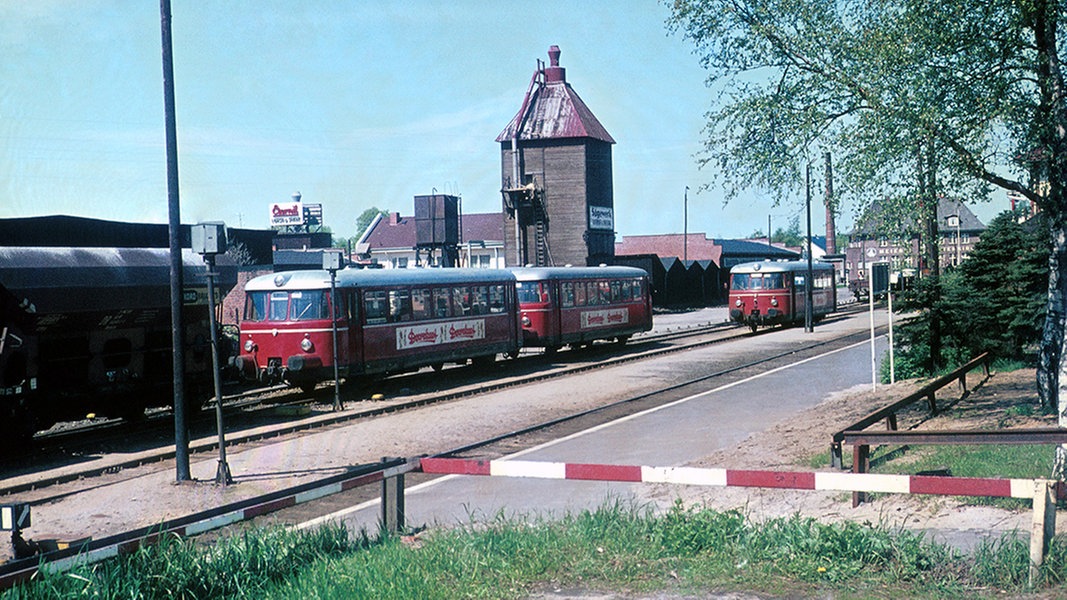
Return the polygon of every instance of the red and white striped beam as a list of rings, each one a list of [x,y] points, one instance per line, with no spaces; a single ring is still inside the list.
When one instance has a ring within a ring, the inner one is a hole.
[[[895,475],[889,474],[744,470],[712,468],[632,466],[511,460],[475,460],[440,458],[421,458],[421,469],[424,473],[599,481],[658,483],[728,487],[756,487],[807,490],[998,497],[1034,498],[1036,481],[1032,479],[1012,479]]]

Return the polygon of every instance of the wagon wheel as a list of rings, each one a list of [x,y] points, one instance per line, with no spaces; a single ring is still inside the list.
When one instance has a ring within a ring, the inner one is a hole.
[[[549,356],[552,355],[556,354],[559,350],[559,346],[546,346],[544,349],[544,354]]]
[[[630,337],[629,335],[621,335],[623,336],[618,336],[616,339],[616,343],[619,345],[625,345],[628,341]]]
[[[444,363],[435,363],[431,365],[432,369],[436,372],[440,372],[442,371],[444,367]]]

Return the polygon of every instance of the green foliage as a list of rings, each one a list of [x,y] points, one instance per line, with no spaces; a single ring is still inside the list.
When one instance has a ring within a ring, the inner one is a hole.
[[[960,268],[934,280],[921,280],[914,290],[901,297],[897,305],[902,313],[917,313],[914,317],[903,321],[897,329],[896,343],[897,375],[902,378],[933,375],[939,367],[930,357],[928,333],[935,318],[941,325],[942,364],[959,365],[983,352],[991,352],[996,359],[1022,360],[1040,343],[1045,311],[1048,274],[1046,234],[1041,226],[1033,234],[1024,229],[1009,211],[995,217]]]
[[[385,217],[389,215],[389,211],[386,209],[380,209],[376,207],[371,207],[360,213],[356,220],[356,240],[363,234],[374,219],[379,215]]]

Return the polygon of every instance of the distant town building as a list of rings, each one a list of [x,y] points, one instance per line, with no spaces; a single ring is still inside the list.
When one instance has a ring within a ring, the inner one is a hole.
[[[868,209],[865,214],[858,222],[845,253],[845,273],[850,284],[866,279],[868,265],[872,263],[888,263],[892,274],[913,275],[922,272],[919,225],[913,212],[894,218],[882,203],[875,201]],[[941,271],[953,268],[966,259],[986,227],[961,200],[942,198],[939,202],[937,213],[939,256]]]

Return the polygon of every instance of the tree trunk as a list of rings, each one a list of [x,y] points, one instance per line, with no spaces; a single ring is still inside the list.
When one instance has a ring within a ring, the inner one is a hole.
[[[1064,225],[1053,222],[1051,228],[1051,249],[1049,263],[1048,307],[1042,337],[1037,379],[1038,394],[1043,408],[1056,407],[1059,427],[1067,427],[1067,390],[1062,389],[1067,382],[1067,361],[1061,360],[1067,350],[1067,341],[1064,336],[1065,330],[1065,312],[1064,301],[1067,296],[1067,274],[1063,271],[1067,266],[1067,229]],[[1057,447],[1052,477],[1059,480],[1067,479],[1067,445],[1061,445]]]
[[[1050,226],[1051,247],[1049,257],[1049,274],[1047,312],[1043,329],[1037,374],[1038,395],[1043,409],[1058,408],[1060,426],[1064,426],[1065,415],[1058,399],[1065,396],[1060,389],[1061,382],[1067,382],[1067,378],[1061,376],[1062,367],[1060,359],[1064,350],[1065,314],[1064,305],[1065,291],[1063,287],[1067,281],[1061,271],[1067,264],[1067,231],[1061,226],[1051,221]]]
[[[931,373],[936,372],[941,366],[942,343],[940,305],[940,288],[939,284],[940,270],[939,242],[937,214],[938,210],[938,198],[936,190],[936,166],[934,141],[932,136],[919,148],[919,182],[921,239],[926,269],[930,284],[927,310],[928,314],[928,365]]]

